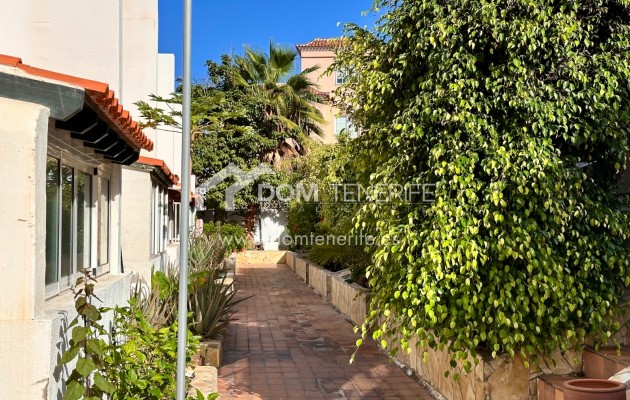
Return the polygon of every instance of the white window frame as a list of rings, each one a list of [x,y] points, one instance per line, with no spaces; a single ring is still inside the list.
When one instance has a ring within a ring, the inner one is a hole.
[[[96,276],[109,272],[112,254],[112,232],[111,228],[112,214],[112,185],[111,176],[107,176],[99,172],[99,174],[93,178],[92,191],[93,189],[93,197],[97,201],[93,201],[94,208],[93,212],[94,216],[93,221],[93,235],[95,240],[93,240],[93,271]],[[106,240],[107,262],[101,263],[98,252],[101,239],[101,227],[100,222],[101,192],[100,179],[104,179],[108,182],[107,209]]]
[[[169,233],[169,242],[179,242],[180,240],[181,203],[169,200],[169,222],[170,226]]]
[[[161,184],[155,179],[152,178],[151,201],[151,244],[150,255],[156,255],[166,251],[166,246],[168,238],[168,192],[166,187]]]
[[[339,86],[344,84],[347,82],[348,76],[348,71],[346,70],[335,70],[334,73],[335,85]]]
[[[354,138],[358,137],[358,133],[355,126],[351,122],[347,115],[339,115],[335,117],[335,136],[340,135],[343,131],[347,132],[350,138]],[[343,127],[339,130],[339,120],[345,120]]]

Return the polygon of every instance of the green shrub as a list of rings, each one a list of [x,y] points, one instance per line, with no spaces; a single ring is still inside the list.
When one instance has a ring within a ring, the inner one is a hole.
[[[247,247],[247,236],[245,231],[243,227],[233,224],[228,223],[220,225],[220,235],[222,241],[228,249],[239,250]]]
[[[304,235],[305,236],[310,236],[311,232],[317,232],[317,225],[320,221],[320,217],[318,211],[318,204],[314,202],[308,202],[294,201],[289,204],[287,223],[287,234],[293,238]],[[304,247],[302,243],[296,243],[293,241],[290,247],[291,250],[296,250],[301,249]]]
[[[203,228],[204,236],[211,237],[215,236],[220,238],[227,252],[230,252],[234,250],[239,250],[248,247],[249,244],[247,239],[247,235],[244,228],[238,225],[231,223],[222,223],[216,224],[213,222],[209,222],[204,224]]]
[[[188,295],[189,329],[195,334],[205,339],[213,339],[224,332],[229,322],[233,320],[234,306],[250,297],[236,299],[237,290],[232,283],[228,283],[225,273],[223,245],[217,236],[191,238],[189,258]],[[144,313],[146,319],[150,321],[158,321],[166,326],[176,321],[177,315],[179,292],[179,270],[177,266],[170,264],[167,273],[157,272],[152,276],[152,285],[150,293],[139,296],[138,306]]]
[[[189,245],[189,253],[188,257],[189,265],[189,271],[192,273],[204,271],[209,271],[213,273],[215,277],[224,272],[223,261],[225,257],[226,247],[218,236],[203,236],[194,236],[190,238]]]
[[[362,231],[354,229],[353,218],[361,205],[358,197],[355,198],[356,202],[346,201],[343,185],[353,191],[359,175],[355,164],[356,144],[346,136],[340,136],[337,144],[317,146],[307,156],[300,160],[295,174],[297,178],[295,183],[301,183],[305,188],[315,184],[318,189],[319,203],[295,201],[290,204],[288,219],[289,235],[294,237],[298,235],[310,236],[311,232],[324,237],[327,242],[323,244],[311,243],[303,247],[307,252],[309,258],[332,271],[350,269],[352,273],[352,280],[366,286],[365,272],[370,260],[369,249]]]
[[[383,315],[391,318],[374,332],[373,337],[406,349],[409,342],[388,338],[387,334],[419,335],[421,345],[446,346],[454,358],[463,360],[481,346],[496,354],[531,356],[581,344],[588,335],[604,341],[618,327],[614,319],[622,292],[629,281],[628,251],[624,246],[630,224],[615,195],[616,184],[627,162],[630,119],[630,11],[626,0],[485,1],[433,0],[404,1],[378,0],[374,6],[386,11],[374,32],[349,25],[350,36],[339,54],[336,68],[350,71],[341,106],[363,130],[358,153],[362,184],[435,185],[435,202],[422,204],[423,199],[397,204],[368,203],[360,210],[355,223],[380,239],[368,272],[375,294],[363,335],[368,335],[368,326]]]
[[[105,371],[110,382],[114,384],[115,390],[111,395],[111,399],[158,400],[176,397],[177,335],[177,322],[158,328],[154,327],[145,317],[141,310],[133,300],[128,307],[116,307],[114,311],[113,332],[113,342],[105,356]],[[188,331],[187,358],[188,362],[197,351],[199,340],[192,332]]]
[[[95,280],[88,270],[83,270],[83,276],[77,279],[75,290],[75,307],[78,315],[69,325],[67,330],[70,334],[69,347],[62,355],[59,365],[65,365],[76,361],[76,365],[66,381],[63,400],[94,399],[146,399],[161,400],[167,398],[174,398],[176,389],[177,338],[177,326],[176,322],[161,327],[154,324],[146,316],[146,311],[138,302],[137,298],[132,298],[128,307],[115,307],[114,309],[93,306]],[[196,353],[199,339],[188,330],[187,350],[188,360]],[[102,314],[113,312],[112,330],[105,329],[101,323]]]

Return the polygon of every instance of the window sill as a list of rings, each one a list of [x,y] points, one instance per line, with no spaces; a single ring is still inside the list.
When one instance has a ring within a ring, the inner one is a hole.
[[[39,313],[40,317],[39,319],[46,319],[51,318],[61,313],[72,312],[74,311],[74,294],[70,287],[57,295],[45,300],[43,308]],[[101,298],[102,298],[99,293],[120,284],[124,284],[124,282],[129,280],[130,273],[123,275],[112,275],[107,273],[97,278],[95,285],[95,294]],[[101,304],[96,299],[96,306],[106,305],[110,306],[113,304]]]

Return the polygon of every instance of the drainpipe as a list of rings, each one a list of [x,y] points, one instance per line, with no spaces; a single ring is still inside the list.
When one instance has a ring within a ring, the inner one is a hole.
[[[192,13],[192,0],[184,0],[183,25],[183,86],[182,109],[182,163],[181,172],[182,176],[181,193],[181,209],[180,230],[181,234],[180,249],[179,292],[178,317],[178,339],[177,362],[177,400],[185,400],[186,383],[185,379],[187,338],[187,305],[188,295],[187,291],[188,269],[190,198],[190,153],[191,115],[191,35]]]

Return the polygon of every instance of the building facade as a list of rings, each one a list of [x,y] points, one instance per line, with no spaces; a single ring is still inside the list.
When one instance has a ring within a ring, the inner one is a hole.
[[[0,168],[9,179],[11,186],[11,195],[2,196],[0,218],[4,234],[0,267],[6,278],[0,281],[0,367],[4,372],[0,377],[0,398],[29,399],[60,399],[69,370],[57,365],[66,344],[65,328],[75,316],[73,293],[70,289],[82,269],[90,269],[98,280],[98,296],[108,305],[120,304],[129,298],[130,280],[120,259],[122,168],[138,160],[141,149],[151,151],[153,145],[124,108],[106,84],[24,65],[19,58],[0,56],[0,119],[4,122],[0,128]]]
[[[125,304],[129,299],[132,275],[135,271],[148,281],[153,270],[163,268],[176,258],[179,242],[179,216],[182,211],[177,183],[181,172],[181,131],[169,128],[140,129],[141,116],[134,103],[141,100],[151,104],[149,94],[167,96],[174,91],[174,55],[158,53],[158,0],[58,0],[30,0],[0,6],[0,37],[7,38],[0,43],[0,169],[9,178],[12,194],[4,196],[0,222],[6,235],[0,268],[8,278],[0,281],[0,369],[0,398],[27,399],[61,399],[69,369],[57,365],[67,342],[65,328],[75,315],[72,286],[80,270],[88,268],[97,276],[96,293],[106,306]]]
[[[343,71],[328,71],[334,64],[336,51],[342,43],[342,38],[329,38],[327,39],[315,39],[305,44],[298,44],[296,47],[301,60],[301,72],[313,67],[320,67],[316,70],[308,74],[309,78],[318,84],[319,90],[323,96],[329,99],[333,100],[335,90],[345,83],[345,75]],[[336,137],[344,131],[351,137],[356,137],[357,131],[347,116],[340,112],[340,110],[333,105],[332,101],[317,106],[322,113],[325,121],[323,127],[324,134],[321,140],[324,143],[334,143],[337,141]]]

